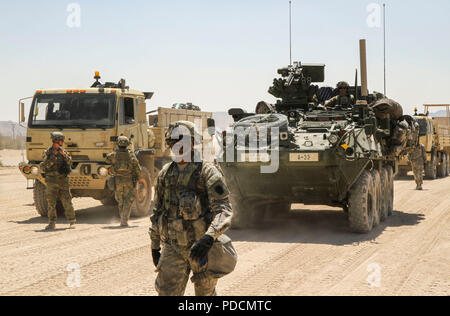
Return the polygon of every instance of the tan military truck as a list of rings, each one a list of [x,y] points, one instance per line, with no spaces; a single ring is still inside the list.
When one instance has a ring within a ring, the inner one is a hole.
[[[417,109],[414,117],[419,124],[420,130],[420,143],[425,146],[427,154],[427,159],[425,171],[425,176],[429,179],[435,179],[438,177],[447,177],[450,173],[450,105],[424,105],[425,109],[425,114],[417,114]],[[403,156],[399,163],[399,176],[404,176],[411,170],[411,165],[406,156]],[[431,108],[439,108],[442,107],[446,109],[446,117],[433,118],[428,115]]]
[[[43,152],[51,145],[50,132],[62,131],[66,138],[65,147],[72,157],[72,171],[69,177],[69,184],[73,197],[91,197],[107,205],[115,204],[113,192],[108,189],[106,184],[110,176],[110,166],[105,163],[106,156],[115,149],[117,137],[125,134],[132,141],[131,149],[135,152],[141,164],[143,172],[137,184],[137,198],[132,208],[132,216],[144,216],[149,212],[152,201],[155,179],[163,165],[170,160],[170,151],[167,147],[164,140],[165,131],[170,123],[178,120],[199,121],[206,127],[213,113],[189,110],[162,108],[146,113],[146,100],[150,100],[154,93],[131,90],[122,78],[119,83],[100,83],[100,74],[96,72],[94,84],[89,88],[53,89],[37,90],[33,97],[21,99],[19,103],[19,119],[21,124],[27,123],[26,152],[27,162],[19,165],[20,171],[28,181],[28,189],[33,189],[34,202],[38,213],[42,216],[47,217],[47,202],[45,196],[46,187],[45,179],[40,169]],[[32,99],[28,119],[25,118],[25,99]],[[62,204],[58,202],[58,212],[63,212]],[[148,113],[157,113],[152,115],[147,119]]]

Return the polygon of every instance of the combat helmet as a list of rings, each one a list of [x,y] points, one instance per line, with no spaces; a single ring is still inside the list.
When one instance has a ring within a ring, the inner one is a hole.
[[[337,89],[346,88],[348,89],[350,86],[347,82],[343,81],[339,82],[337,84]]]
[[[125,136],[119,136],[117,142],[118,147],[125,148],[129,146],[130,144],[130,143],[129,139]]]
[[[64,137],[63,133],[59,132],[52,132],[51,135],[51,139],[53,142],[60,141],[65,141],[65,135]]]
[[[202,137],[194,123],[187,121],[179,121],[170,124],[168,129],[165,135],[165,140],[167,145],[175,143],[182,140],[183,136],[188,133],[194,143],[198,140],[201,141]],[[180,135],[177,137],[175,136]]]

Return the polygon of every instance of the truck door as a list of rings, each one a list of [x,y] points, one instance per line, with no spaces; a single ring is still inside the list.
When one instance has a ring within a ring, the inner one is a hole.
[[[135,98],[123,96],[119,100],[119,120],[118,135],[123,135],[129,138],[133,144],[132,149],[135,150],[140,147],[139,140],[141,138],[139,134],[139,130],[138,113],[136,107],[136,103]]]

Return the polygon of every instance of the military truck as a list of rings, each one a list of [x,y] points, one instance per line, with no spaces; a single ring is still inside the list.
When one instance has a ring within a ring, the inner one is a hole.
[[[450,105],[424,105],[425,110],[423,114],[418,114],[416,108],[414,117],[419,125],[419,139],[420,143],[424,145],[427,153],[427,158],[425,170],[425,174],[426,178],[433,180],[439,177],[441,178],[449,176],[450,172]],[[408,172],[412,170],[411,164],[408,160],[406,155],[403,155],[400,160],[399,165],[399,176],[403,177],[407,175]],[[429,116],[430,108],[439,108],[441,107],[445,107],[447,116],[445,117],[439,117],[433,118]]]
[[[152,201],[152,189],[159,171],[165,163],[170,161],[170,151],[165,142],[164,136],[167,128],[171,122],[182,120],[194,121],[199,119],[205,127],[206,121],[213,113],[180,109],[160,108],[146,113],[146,100],[150,100],[154,93],[130,89],[123,78],[117,83],[107,82],[103,84],[99,81],[101,75],[96,71],[94,84],[89,88],[51,89],[37,90],[33,97],[21,99],[19,103],[20,124],[27,122],[26,155],[28,162],[20,163],[19,168],[28,183],[28,189],[32,189],[37,212],[43,217],[47,217],[46,182],[40,168],[43,152],[51,145],[50,132],[62,131],[66,138],[65,147],[72,157],[71,173],[68,178],[72,197],[91,197],[107,205],[116,205],[113,192],[108,189],[106,184],[111,175],[110,166],[105,163],[107,154],[115,150],[117,138],[122,135],[127,136],[132,142],[130,149],[134,151],[142,167],[142,174],[137,184],[137,197],[132,209],[132,216],[144,216],[149,212]],[[25,99],[32,99],[28,119],[25,118]],[[63,212],[62,204],[58,202],[57,209],[59,213]],[[147,118],[147,114],[152,114]]]
[[[268,91],[280,100],[274,105],[263,102],[258,103],[255,113],[247,113],[241,109],[231,109],[229,113],[236,122],[224,136],[224,147],[221,165],[230,189],[234,214],[232,227],[243,228],[250,227],[266,216],[275,218],[289,211],[292,203],[302,203],[306,205],[326,205],[342,208],[347,215],[351,230],[357,233],[368,233],[381,221],[385,220],[393,211],[394,185],[393,179],[398,167],[397,149],[401,144],[397,143],[394,136],[398,119],[403,113],[401,106],[378,93],[368,94],[365,52],[365,41],[361,41],[362,86],[355,85],[352,90],[358,102],[352,107],[345,108],[341,106],[325,109],[323,96],[333,96],[327,87],[320,88],[313,84],[323,82],[325,77],[325,65],[296,63],[278,71],[281,76]],[[266,172],[278,159],[280,165],[272,172]]]

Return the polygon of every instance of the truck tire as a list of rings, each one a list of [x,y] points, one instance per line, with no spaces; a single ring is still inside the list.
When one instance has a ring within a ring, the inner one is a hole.
[[[152,206],[153,190],[153,186],[154,182],[150,172],[146,167],[142,167],[141,175],[136,186],[136,197],[135,201],[132,206],[131,211],[131,216],[136,217],[142,217],[150,214],[151,204]]]
[[[426,163],[425,174],[426,178],[433,180],[437,178],[437,167],[436,158],[433,154],[431,161],[430,161]]]
[[[449,176],[450,174],[450,166],[449,155],[447,153],[444,155],[445,159],[445,177]]]
[[[446,169],[446,163],[445,158],[442,152],[439,158],[436,160],[440,162],[439,163],[437,166],[437,173],[436,171],[437,177],[441,178],[445,177]]]
[[[46,186],[42,183],[40,181],[36,180],[34,185],[33,194],[33,198],[36,209],[39,215],[46,218],[48,217],[48,205],[46,195]],[[56,207],[57,214],[58,218],[65,215],[65,211],[61,201],[58,200]]]
[[[351,230],[356,233],[362,233],[360,234],[368,233],[372,230],[374,223],[376,208],[376,190],[373,184],[372,174],[369,171],[365,170],[357,181],[350,190],[349,195],[349,211],[348,218]]]
[[[387,169],[388,168],[382,168],[382,169],[380,173],[381,189],[382,195],[381,201],[380,220],[382,222],[386,221],[389,215],[390,199],[390,192],[389,173]]]
[[[372,182],[376,193],[376,197],[375,201],[376,205],[374,216],[373,228],[377,227],[380,223],[381,217],[381,213],[383,208],[382,205],[383,197],[382,193],[381,180],[380,173],[377,169],[373,169],[371,173],[372,177]]]

